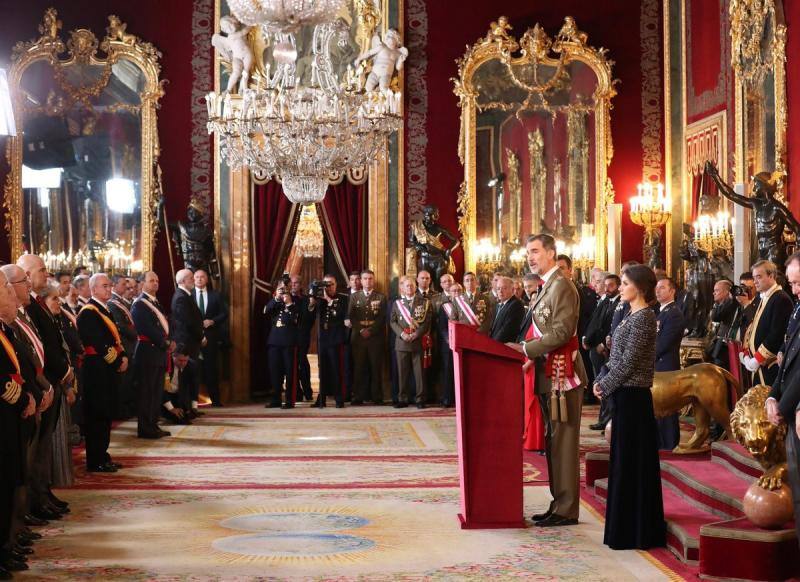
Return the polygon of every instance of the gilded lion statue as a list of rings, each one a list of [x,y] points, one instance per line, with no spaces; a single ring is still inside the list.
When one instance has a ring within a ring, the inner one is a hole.
[[[709,435],[710,422],[712,418],[724,428],[728,437],[732,436],[730,419],[729,398],[735,393],[737,397],[741,395],[739,383],[730,373],[720,367],[707,363],[701,363],[676,371],[655,373],[652,391],[655,415],[658,419],[677,413],[689,404],[693,405],[695,417],[695,432],[685,445],[679,444],[673,451],[677,453],[690,453],[704,451],[705,442]]]
[[[765,470],[757,482],[762,488],[773,491],[780,489],[786,477],[787,463],[785,440],[788,428],[784,422],[777,426],[769,422],[766,412],[765,403],[771,389],[763,384],[750,389],[738,402],[729,419],[734,438],[747,449]]]

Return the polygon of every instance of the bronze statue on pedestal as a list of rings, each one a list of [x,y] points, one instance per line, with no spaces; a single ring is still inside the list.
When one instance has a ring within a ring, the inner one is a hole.
[[[706,172],[716,184],[721,194],[733,202],[740,205],[753,210],[758,247],[759,259],[767,259],[780,266],[784,265],[787,258],[786,244],[783,237],[785,227],[796,234],[800,233],[800,224],[793,216],[790,211],[776,196],[778,187],[777,180],[774,175],[767,172],[760,172],[753,177],[753,190],[751,196],[743,196],[738,194],[727,184],[721,180],[717,169],[712,162],[708,160],[705,167]]]
[[[182,257],[185,267],[193,271],[203,269],[212,277],[218,280],[220,276],[219,267],[215,250],[213,230],[208,221],[206,210],[198,200],[193,198],[190,202],[187,209],[187,219],[172,226],[172,238]]]
[[[439,288],[439,280],[442,275],[455,272],[452,253],[460,244],[458,238],[445,228],[438,224],[439,214],[438,207],[432,205],[424,206],[422,219],[412,221],[409,227],[409,243],[416,253],[416,262],[417,270],[428,270],[437,289]],[[451,246],[445,246],[445,242]]]

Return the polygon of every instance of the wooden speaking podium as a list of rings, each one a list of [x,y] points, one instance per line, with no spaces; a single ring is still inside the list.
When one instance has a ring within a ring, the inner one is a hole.
[[[526,528],[523,513],[523,375],[521,367],[524,360],[523,355],[466,325],[450,321],[449,326],[449,341],[453,354],[455,373],[457,432],[460,476],[461,510],[459,517],[462,529]]]

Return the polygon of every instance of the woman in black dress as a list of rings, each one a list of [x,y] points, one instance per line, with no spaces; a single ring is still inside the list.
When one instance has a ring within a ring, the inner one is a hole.
[[[650,305],[654,299],[656,280],[653,270],[643,265],[630,266],[623,276],[620,290],[621,300],[630,303],[630,312],[617,328],[613,336],[610,358],[605,372],[597,377],[593,391],[599,399],[610,398],[613,405],[610,464],[604,543],[613,549],[644,549],[665,546],[666,527],[663,512],[657,428],[650,389],[653,382],[657,328],[655,315]]]

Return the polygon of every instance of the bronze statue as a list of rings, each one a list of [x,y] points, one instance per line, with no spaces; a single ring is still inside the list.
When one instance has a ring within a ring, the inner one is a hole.
[[[688,262],[685,279],[685,288],[689,296],[686,300],[691,302],[687,325],[690,332],[689,337],[699,338],[706,337],[709,316],[713,303],[714,272],[708,253],[700,248],[695,242],[692,225],[684,224],[684,237],[680,249],[680,255],[682,259]]]
[[[763,475],[759,478],[758,483],[762,488],[769,490],[779,490],[786,479],[787,461],[785,439],[788,428],[784,422],[777,426],[768,422],[765,405],[770,390],[769,386],[759,385],[750,389],[737,403],[730,420],[734,438],[749,451],[764,469]]]
[[[743,196],[738,194],[728,185],[721,180],[717,169],[712,162],[708,160],[705,167],[706,172],[716,184],[721,194],[733,202],[740,205],[753,210],[758,247],[759,259],[766,259],[781,267],[787,259],[786,245],[783,239],[784,229],[788,227],[796,236],[800,231],[800,224],[793,216],[790,211],[781,201],[776,198],[777,188],[777,180],[773,175],[767,172],[760,172],[753,177],[753,190],[751,196]]]
[[[426,270],[430,272],[435,286],[438,290],[439,279],[443,274],[455,272],[452,256],[452,252],[460,245],[460,241],[449,231],[438,224],[439,214],[438,207],[432,205],[424,206],[422,218],[411,222],[409,229],[409,243],[416,251],[417,270]],[[449,248],[445,245],[445,241],[449,244]]]
[[[190,202],[187,209],[187,220],[181,221],[172,228],[172,234],[175,245],[180,251],[185,267],[192,270],[202,269],[215,279],[219,279],[220,273],[215,249],[213,231],[208,222],[205,207],[194,197]]]
[[[693,405],[695,417],[695,432],[687,443],[678,445],[673,452],[678,453],[687,453],[702,452],[708,449],[704,446],[709,434],[711,418],[724,428],[728,437],[732,437],[731,419],[728,407],[729,396],[734,392],[739,396],[741,392],[740,385],[732,375],[720,367],[707,363],[701,363],[674,372],[656,372],[651,390],[655,416],[661,418],[680,412],[688,403]]]

